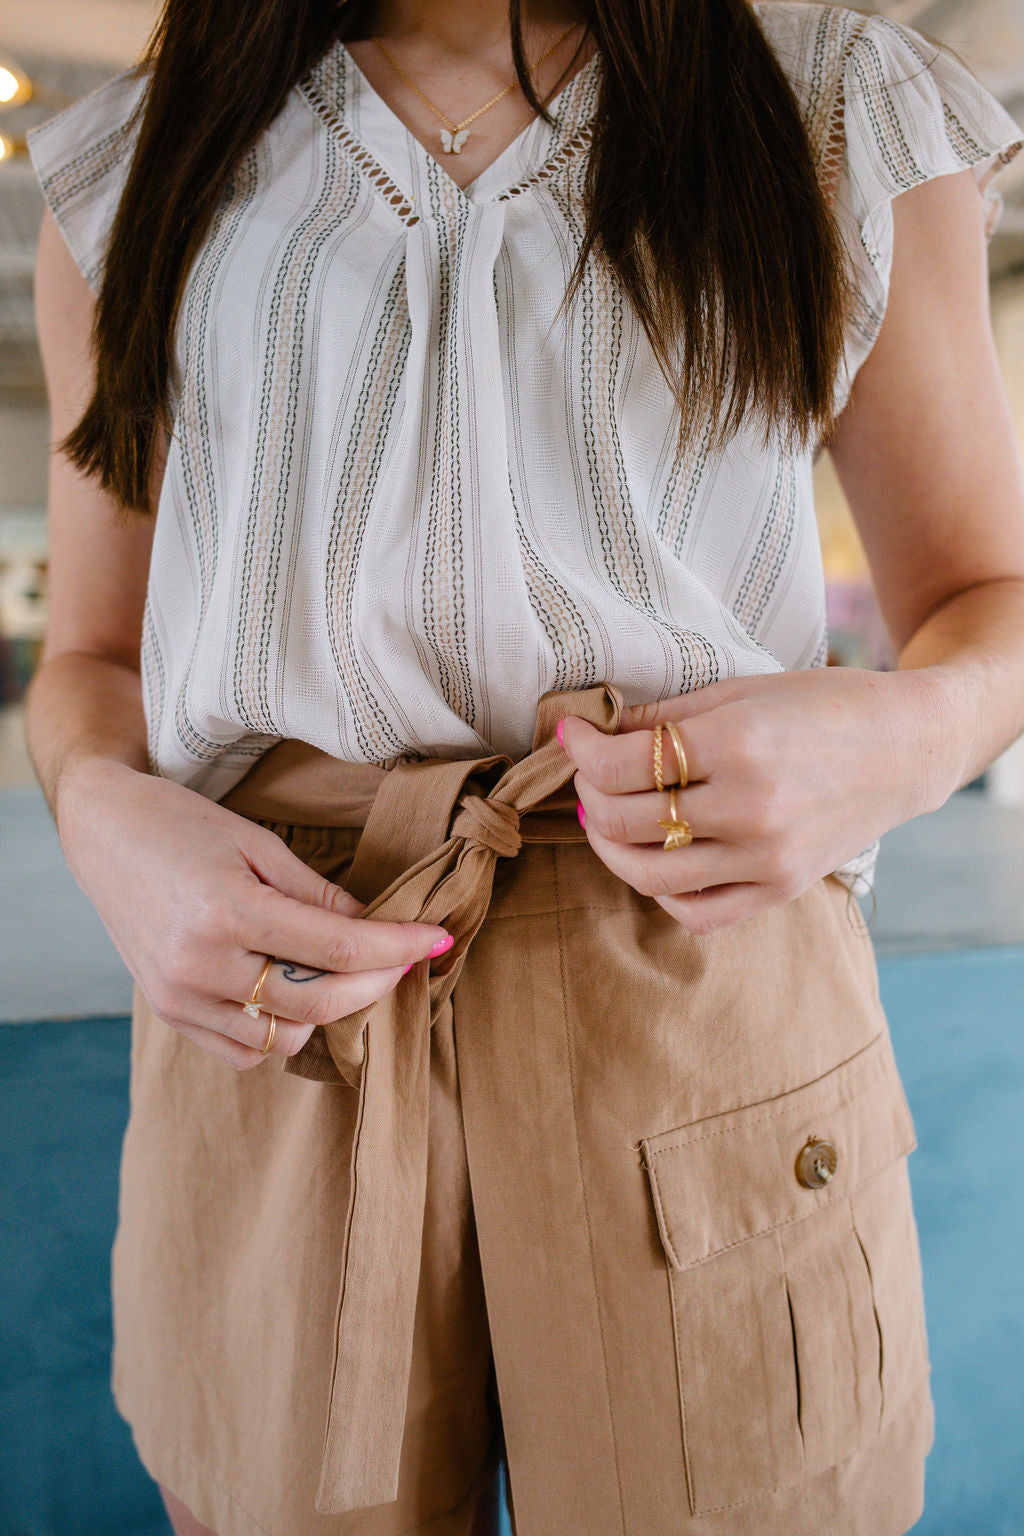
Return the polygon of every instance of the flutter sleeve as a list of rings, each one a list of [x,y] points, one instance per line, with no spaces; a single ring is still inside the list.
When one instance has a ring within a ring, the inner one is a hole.
[[[29,152],[42,192],[81,274],[95,293],[99,291],[108,241],[134,149],[139,114],[145,91],[145,76],[127,70],[28,134]]]
[[[886,307],[893,254],[893,201],[899,194],[931,179],[971,168],[986,204],[986,227],[990,237],[999,220],[1003,204],[993,180],[1024,146],[1023,130],[956,56],[901,24],[877,16],[857,21],[848,40],[840,83],[840,119],[843,125],[844,150],[834,209],[850,258],[857,301],[846,353],[846,392],[879,333]]]

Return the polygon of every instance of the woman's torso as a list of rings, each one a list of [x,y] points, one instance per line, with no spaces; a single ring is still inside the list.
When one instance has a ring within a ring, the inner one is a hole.
[[[235,170],[186,284],[176,335],[173,432],[157,518],[142,654],[145,699],[155,770],[219,798],[275,740],[295,737],[347,761],[384,762],[404,753],[458,757],[529,750],[541,694],[612,681],[630,702],[667,697],[730,676],[821,665],[825,658],[824,590],[811,487],[812,452],[765,438],[755,422],[720,451],[710,447],[712,422],[680,444],[676,406],[640,324],[600,265],[591,263],[576,301],[560,308],[583,236],[583,192],[602,61],[595,56],[551,104],[554,126],[536,120],[464,193],[371,88],[344,47],[335,42],[289,98],[284,110]],[[887,25],[826,4],[774,4],[754,7],[796,91],[822,177],[863,280],[837,393],[840,403],[880,324],[887,268],[884,229],[857,217],[843,85],[863,33],[872,40],[859,65],[868,86],[861,134],[883,167],[907,149],[904,128],[876,109],[896,98],[883,74],[907,81],[906,58],[887,62],[876,90],[869,77]],[[126,75],[100,93],[110,131],[42,179],[52,207],[80,208],[86,247],[109,215],[139,82]],[[891,194],[931,170],[894,164]],[[951,169],[972,161],[953,144]]]

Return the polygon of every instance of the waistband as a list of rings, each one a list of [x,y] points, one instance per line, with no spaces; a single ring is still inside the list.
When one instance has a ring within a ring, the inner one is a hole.
[[[497,858],[515,856],[524,842],[583,842],[571,782],[575,769],[554,735],[559,718],[575,713],[610,734],[617,730],[623,705],[622,694],[609,683],[583,690],[547,692],[540,701],[532,752],[516,762],[505,756],[459,760],[399,758],[384,766],[344,763],[295,741],[275,746],[221,801],[227,808],[256,819],[295,825],[363,828],[344,886],[366,904],[363,919],[437,923],[453,934],[456,943],[440,960],[417,963],[388,995],[315,1033],[302,1051],[285,1062],[285,1070],[310,1078],[358,1085],[360,1097],[333,1366],[317,1510],[334,1515],[396,1500],[410,1368],[425,1204],[429,1105],[430,1029],[455,986],[469,945],[486,916]]]

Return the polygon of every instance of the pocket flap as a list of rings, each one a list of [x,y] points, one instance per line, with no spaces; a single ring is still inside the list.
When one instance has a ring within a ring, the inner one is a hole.
[[[764,1232],[804,1217],[850,1194],[860,1183],[915,1147],[913,1126],[887,1033],[883,1033],[855,1056],[817,1080],[787,1094],[644,1139],[641,1145],[652,1189],[662,1241],[670,1264],[680,1271]],[[829,1143],[835,1150],[834,1171],[822,1187],[808,1188],[797,1171],[808,1166],[801,1153],[811,1139]]]

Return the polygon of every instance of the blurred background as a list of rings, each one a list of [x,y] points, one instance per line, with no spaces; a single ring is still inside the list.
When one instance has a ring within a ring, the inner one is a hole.
[[[169,1536],[160,1506],[108,1397],[108,1255],[115,1217],[117,1157],[125,1117],[130,982],[97,919],[68,876],[24,747],[21,703],[47,621],[45,495],[48,422],[33,321],[32,276],[42,201],[23,150],[26,131],[136,59],[158,12],[151,0],[4,0],[0,9],[0,979],[0,1092],[10,1154],[0,1188],[0,1298],[0,1536]],[[939,1438],[929,1465],[928,1505],[917,1536],[1024,1536],[1024,1198],[1019,1177],[1024,1140],[1024,741],[940,811],[887,837],[879,864],[876,911],[867,910],[880,956],[881,984],[920,1141],[912,1162],[928,1302]],[[869,0],[866,4],[951,45],[1024,124],[1024,0]],[[826,456],[817,469],[819,517],[827,578],[832,659],[839,664],[886,666],[890,658],[858,540]],[[990,250],[993,325],[1012,408],[1024,443],[1024,154],[999,178],[1006,210]]]

